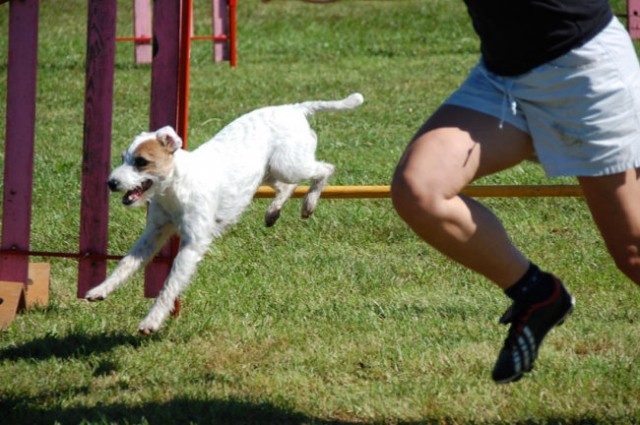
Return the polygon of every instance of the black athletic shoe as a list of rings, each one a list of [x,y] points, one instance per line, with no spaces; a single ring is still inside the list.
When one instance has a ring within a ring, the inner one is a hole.
[[[519,380],[523,374],[532,370],[540,346],[545,336],[554,326],[562,324],[567,317],[572,311],[575,301],[559,279],[553,277],[555,288],[552,294],[547,300],[534,304],[515,302],[509,307],[500,320],[500,323],[505,324],[511,323],[508,335],[500,352],[492,373],[493,380],[499,383],[506,383]]]

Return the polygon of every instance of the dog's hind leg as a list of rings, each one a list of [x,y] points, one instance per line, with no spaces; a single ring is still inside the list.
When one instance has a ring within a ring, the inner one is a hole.
[[[313,213],[317,207],[317,203],[323,189],[327,184],[329,179],[333,174],[336,168],[331,164],[323,162],[316,162],[316,171],[312,177],[311,176],[312,183],[304,199],[302,207],[301,216],[304,219],[309,218]]]
[[[267,227],[273,226],[280,216],[281,210],[284,204],[291,196],[297,186],[297,184],[286,183],[272,179],[265,182],[270,185],[274,189],[276,193],[273,201],[268,208],[265,215],[265,223]]]

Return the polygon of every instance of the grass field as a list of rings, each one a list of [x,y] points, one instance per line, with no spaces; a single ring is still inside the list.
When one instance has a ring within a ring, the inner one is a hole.
[[[0,424],[337,424],[360,423],[421,424],[640,424],[640,291],[618,272],[610,260],[580,198],[484,199],[497,213],[516,242],[534,261],[562,276],[577,298],[577,309],[567,324],[553,332],[544,344],[534,373],[514,385],[496,386],[489,373],[507,330],[496,321],[509,303],[496,287],[450,262],[416,238],[396,216],[388,200],[322,200],[314,217],[306,222],[299,219],[299,199],[287,204],[276,227],[267,230],[261,222],[268,200],[256,200],[237,226],[211,247],[183,300],[182,313],[151,338],[135,332],[151,301],[143,297],[140,276],[102,303],[89,304],[75,298],[77,264],[74,260],[33,258],[52,263],[51,301],[47,308],[21,313],[10,327],[0,332]],[[338,166],[332,185],[388,184],[397,159],[417,127],[460,82],[478,57],[478,45],[461,0],[345,0],[321,5],[292,0],[242,0],[238,5],[239,67],[211,63],[211,43],[196,41],[192,57],[189,144],[193,148],[238,115],[260,106],[318,98],[340,98],[356,90],[365,94],[365,104],[355,111],[315,116],[312,123],[320,138],[318,156]],[[40,1],[40,38],[32,250],[78,252],[78,239],[87,2],[76,0]],[[119,44],[117,54],[113,134],[113,163],[135,134],[148,128],[150,67],[133,64],[131,44]],[[115,195],[110,206],[110,253],[125,253],[145,225],[145,210],[125,210]],[[547,180],[537,165],[524,164],[500,175],[480,181],[485,184],[573,183],[569,180]],[[5,111],[8,4],[0,5],[0,117]],[[131,35],[131,1],[119,1],[118,34]],[[209,13],[204,0],[196,0],[196,34],[207,34]],[[624,11],[624,1],[615,1],[616,11]]]

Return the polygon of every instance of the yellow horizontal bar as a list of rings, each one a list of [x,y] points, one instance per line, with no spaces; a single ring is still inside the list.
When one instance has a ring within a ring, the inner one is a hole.
[[[469,185],[461,192],[466,195],[474,197],[578,197],[582,196],[582,191],[579,185]],[[333,199],[386,198],[390,198],[390,185],[382,186],[326,186],[321,194],[323,198]],[[259,198],[270,198],[276,194],[272,188],[265,186],[261,186],[254,197]],[[303,197],[308,190],[309,186],[299,186],[291,197],[298,198]]]

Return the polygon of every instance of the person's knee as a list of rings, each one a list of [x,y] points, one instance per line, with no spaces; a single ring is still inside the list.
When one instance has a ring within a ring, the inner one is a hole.
[[[391,192],[390,192],[392,203],[396,211],[402,216],[403,211],[411,207],[412,202],[409,198],[410,189],[410,185],[403,173],[401,169],[397,168],[393,176],[391,184]]]
[[[395,172],[392,180],[391,189],[391,198],[394,208],[401,217],[406,220],[418,213],[423,217],[432,214],[435,209],[435,194],[430,188],[427,178],[415,175],[399,167]]]
[[[407,213],[416,208],[416,197],[414,194],[414,184],[411,179],[400,165],[394,172],[391,184],[391,197],[392,203],[397,213],[403,218]]]
[[[614,260],[618,269],[637,285],[640,286],[640,254],[637,247],[628,247],[625,253],[614,254]]]

